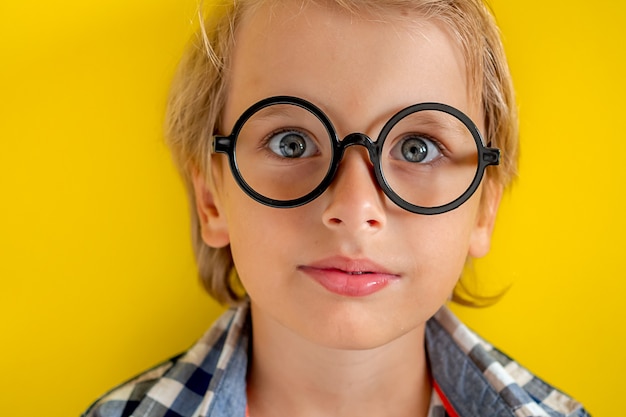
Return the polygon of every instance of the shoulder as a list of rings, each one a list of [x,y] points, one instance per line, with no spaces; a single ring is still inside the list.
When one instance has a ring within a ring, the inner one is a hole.
[[[82,414],[83,417],[129,417],[149,391],[176,363],[178,356],[170,359],[112,389],[91,405],[89,409]]]
[[[534,416],[569,417],[584,417],[589,415],[580,403],[534,375],[511,358],[487,342],[470,330],[453,315],[445,306],[427,323],[426,344],[433,377],[460,416],[482,415],[528,417]]]
[[[83,413],[81,417],[108,417],[155,416],[174,415],[182,417],[196,417],[201,405],[208,409],[214,405],[217,391],[226,385],[229,391],[236,394],[245,389],[245,370],[247,362],[248,316],[246,307],[226,311],[201,338],[189,350],[166,361],[114,388],[95,402]],[[237,405],[237,401],[230,398],[229,406]]]

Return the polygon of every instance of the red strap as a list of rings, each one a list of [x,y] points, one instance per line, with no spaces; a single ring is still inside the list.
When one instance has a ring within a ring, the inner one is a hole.
[[[451,417],[459,417],[459,414],[457,413],[448,399],[445,395],[440,387],[437,382],[433,379],[432,381],[433,387],[441,400],[445,409],[447,414]]]

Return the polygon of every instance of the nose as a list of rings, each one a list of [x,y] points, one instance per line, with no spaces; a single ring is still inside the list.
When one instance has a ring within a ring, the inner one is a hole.
[[[326,226],[333,229],[344,229],[355,232],[360,231],[376,231],[382,228],[386,222],[386,215],[384,207],[385,195],[376,182],[374,171],[366,146],[347,146],[333,182],[326,191],[328,202],[323,214],[323,221]]]

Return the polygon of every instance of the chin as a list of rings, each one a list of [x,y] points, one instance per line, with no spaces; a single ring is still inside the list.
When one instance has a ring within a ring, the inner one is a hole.
[[[309,328],[306,334],[302,334],[306,339],[315,344],[328,349],[350,351],[362,351],[378,349],[391,344],[399,340],[415,337],[421,340],[424,330],[424,326],[417,323],[403,323],[403,325],[391,323],[387,320],[361,320],[352,321],[344,317],[338,322],[334,320],[319,324],[317,328]]]

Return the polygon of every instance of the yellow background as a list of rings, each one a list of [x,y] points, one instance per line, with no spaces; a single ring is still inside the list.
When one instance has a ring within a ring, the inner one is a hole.
[[[192,344],[220,310],[197,286],[189,242],[185,194],[162,143],[161,128],[167,85],[195,18],[196,0],[134,0],[33,2],[2,0],[0,4],[0,353],[0,408],[5,416],[43,415],[56,417],[76,415],[104,390]],[[497,0],[492,3],[502,29],[518,93],[523,149],[520,178],[512,192],[506,196],[498,222],[492,254],[477,265],[477,274],[488,290],[514,281],[514,286],[499,305],[483,310],[455,309],[472,327],[543,377],[582,400],[596,416],[624,415],[621,406],[626,346],[624,302],[626,289],[625,258],[626,222],[624,218],[626,58],[626,5],[614,0],[583,1]]]

